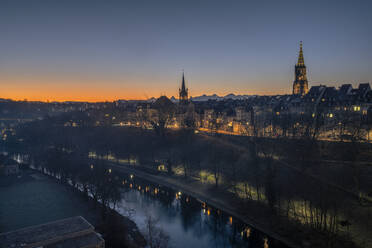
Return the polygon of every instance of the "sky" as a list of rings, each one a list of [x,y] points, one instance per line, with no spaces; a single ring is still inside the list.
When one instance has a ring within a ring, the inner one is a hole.
[[[299,42],[303,41],[304,56],[310,86],[322,84],[338,86],[344,83],[351,83],[355,86],[362,82],[372,82],[372,1],[366,0],[314,0],[310,1],[262,0],[186,0],[123,0],[119,1],[73,0],[0,0],[0,98],[52,101],[110,101],[118,99],[145,99],[162,95],[177,96],[183,70],[190,96],[209,94],[225,95],[230,93],[267,95],[291,93],[295,64],[298,56]]]

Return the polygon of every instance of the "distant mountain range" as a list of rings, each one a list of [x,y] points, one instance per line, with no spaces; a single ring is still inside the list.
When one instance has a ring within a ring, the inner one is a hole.
[[[225,96],[219,96],[216,94],[211,95],[207,95],[203,94],[204,95],[194,97],[190,97],[190,101],[191,100],[195,102],[199,102],[211,100],[215,100],[220,101],[229,99],[236,100],[242,100],[247,99],[251,97],[253,97],[253,95],[241,95],[229,94]],[[173,96],[169,99],[173,102],[178,102],[179,100]],[[157,99],[153,97],[147,101],[152,102],[153,102]]]
[[[219,101],[220,100],[225,100],[229,99],[236,100],[242,100],[247,99],[253,97],[252,95],[241,95],[229,94],[225,96],[219,96],[216,94],[211,95],[207,95],[203,94],[205,95],[195,97],[191,97],[189,98],[193,101],[202,101],[215,100]]]
[[[230,94],[223,96],[219,96],[216,94],[211,95],[207,95],[203,94],[204,95],[194,97],[190,97],[190,101],[191,100],[195,102],[199,102],[211,100],[215,100],[220,101],[229,99],[236,100],[241,100],[248,99],[255,96],[256,95],[237,95],[230,93],[232,94]],[[157,98],[153,97],[149,99],[148,98],[147,102],[155,102]],[[179,100],[173,96],[169,99],[173,102],[178,102]]]

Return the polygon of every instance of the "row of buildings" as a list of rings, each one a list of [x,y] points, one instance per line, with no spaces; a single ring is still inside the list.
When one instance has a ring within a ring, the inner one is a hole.
[[[338,139],[342,136],[347,137],[349,132],[346,125],[359,123],[359,127],[364,130],[363,135],[365,140],[370,140],[371,135],[369,127],[372,122],[372,91],[369,83],[361,83],[356,89],[350,84],[345,84],[338,88],[323,85],[313,86],[309,89],[301,41],[298,60],[295,66],[295,78],[293,84],[293,91],[291,95],[262,96],[250,96],[243,99],[234,99],[199,101],[193,101],[189,99],[184,74],[182,78],[178,101],[173,101],[164,96],[151,103],[141,103],[136,106],[136,112],[130,115],[125,125],[131,124],[148,128],[153,128],[161,120],[168,128],[193,127],[198,131],[215,132],[237,135],[282,136],[293,136],[306,135],[311,130],[316,130],[319,137],[325,139]],[[351,123],[349,118],[354,118]]]
[[[14,133],[13,126],[27,120],[42,119],[46,116],[58,116],[64,113],[76,112],[85,113],[95,125],[136,126],[151,129],[163,126],[169,128],[189,127],[201,132],[223,133],[236,135],[275,136],[295,136],[309,135],[310,130],[315,130],[322,139],[339,139],[352,133],[349,129],[358,125],[366,140],[370,140],[370,125],[372,121],[372,91],[369,83],[361,83],[356,89],[350,84],[343,84],[338,88],[322,85],[312,86],[309,90],[303,48],[301,43],[297,62],[294,69],[293,94],[266,96],[237,96],[215,97],[199,99],[189,97],[184,74],[181,81],[178,99],[163,97],[146,101],[129,101],[121,100],[114,102],[88,103],[44,103],[4,101],[0,105],[0,111],[4,117],[0,122],[1,128],[0,139],[5,140]],[[83,125],[83,120],[68,119],[62,123],[66,126],[77,127]]]

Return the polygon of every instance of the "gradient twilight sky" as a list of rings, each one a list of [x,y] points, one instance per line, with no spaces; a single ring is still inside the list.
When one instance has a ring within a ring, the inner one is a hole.
[[[142,99],[163,94],[177,96],[183,68],[190,95],[195,96],[203,94],[273,94],[290,93],[294,76],[294,65],[297,59],[300,39],[304,41],[304,54],[310,86],[322,83],[337,86],[344,83],[372,82],[372,1],[346,0],[329,1],[325,0],[289,1],[283,0],[241,0],[183,0],[124,0],[120,1],[70,0],[0,0],[0,98],[39,100],[75,100],[94,101],[122,99]]]

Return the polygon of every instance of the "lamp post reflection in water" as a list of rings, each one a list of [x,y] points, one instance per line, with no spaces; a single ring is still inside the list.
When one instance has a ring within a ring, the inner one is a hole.
[[[278,242],[269,238],[264,234],[227,214],[224,212],[209,205],[205,202],[192,197],[184,192],[178,191],[162,186],[150,182],[137,177],[134,179],[134,175],[128,175],[123,179],[129,182],[121,186],[126,189],[122,206],[136,209],[136,213],[132,218],[141,229],[141,222],[146,214],[151,213],[159,222],[163,229],[170,237],[170,242],[173,247],[191,247],[195,248],[200,247],[234,247],[266,248],[270,247],[279,248],[284,248],[285,246]],[[185,239],[178,239],[181,235]]]

